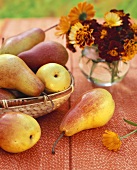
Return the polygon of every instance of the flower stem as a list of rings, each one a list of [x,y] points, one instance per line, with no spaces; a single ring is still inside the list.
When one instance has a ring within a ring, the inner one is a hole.
[[[137,126],[137,123],[130,121],[126,119],[122,119],[127,123],[131,125],[136,126]]]
[[[52,154],[55,154],[55,147],[61,138],[64,136],[65,132],[63,131],[58,138],[54,143],[52,149]]]
[[[137,129],[136,129],[131,132],[119,138],[121,139],[121,140],[125,138],[126,138],[132,134],[135,134],[133,133],[137,132]]]
[[[93,72],[93,71],[95,68],[97,63],[93,61],[92,60],[93,63],[91,68],[90,73],[88,76],[88,78],[89,80],[91,76]]]
[[[115,79],[115,77],[119,76],[117,75],[118,73],[118,66],[119,62],[117,61],[116,61],[111,64],[113,64],[112,69],[111,83],[113,83]]]

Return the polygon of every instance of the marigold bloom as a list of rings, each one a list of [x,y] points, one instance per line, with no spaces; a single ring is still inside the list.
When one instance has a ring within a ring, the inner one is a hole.
[[[137,36],[137,24],[135,23],[134,22],[131,26],[131,27],[134,31]]]
[[[112,9],[111,11],[110,9],[110,12],[114,12],[114,13],[118,14],[119,17],[125,17],[127,15],[128,17],[128,14],[125,14],[123,10]]]
[[[106,147],[110,150],[116,151],[119,150],[122,143],[120,139],[119,135],[114,132],[111,131],[105,130],[105,134],[104,132],[102,141],[104,146]]]
[[[59,31],[55,32],[55,35],[58,36],[62,36],[67,33],[70,28],[70,22],[68,18],[69,17],[63,16],[60,18],[60,22],[56,28],[56,30],[57,30]]]
[[[108,54],[109,54],[114,57],[117,56],[118,56],[118,52],[114,49],[113,49],[109,51],[108,50]]]
[[[105,19],[103,23],[98,22],[97,20],[93,18],[95,14],[94,7],[92,4],[85,2],[80,2],[76,7],[72,8],[68,15],[60,18],[60,22],[56,28],[57,32],[55,34],[58,36],[64,36],[65,34],[66,40],[66,47],[73,52],[76,52],[76,46],[78,46],[83,49],[87,46],[91,46],[94,44],[97,48],[99,57],[110,64],[115,64],[115,61],[121,61],[125,62],[132,59],[137,53],[137,24],[134,24],[131,19],[129,14],[124,13],[124,10],[111,9],[111,10],[104,15],[104,19]],[[116,74],[120,73],[115,69],[117,72]]]
[[[93,29],[90,29],[88,25],[84,26],[79,22],[77,23],[73,26],[72,25],[71,30],[69,36],[70,44],[79,45],[80,48],[84,48],[85,45],[87,45],[91,46],[94,42],[92,35]]]
[[[68,16],[72,24],[74,24],[78,22],[85,21],[83,20],[88,20],[94,17],[95,13],[93,5],[86,2],[80,2],[77,7],[72,8]]]
[[[118,10],[114,9],[109,11],[117,14],[119,14],[117,15],[121,18],[123,25],[125,28],[129,25],[130,25],[130,16],[129,18],[130,15],[129,14],[125,14],[124,11],[125,10]]]
[[[72,26],[70,31],[69,38],[71,44],[77,44],[76,39],[77,33],[78,31],[83,29],[83,25],[79,22],[77,23],[73,26]]]
[[[130,60],[134,57],[137,52],[137,44],[133,39],[129,40],[127,39],[124,44],[124,52],[122,54],[122,61],[125,62]]]
[[[107,12],[104,17],[105,21],[105,25],[109,26],[110,27],[118,26],[122,25],[122,20],[120,20],[120,18],[118,14],[111,12]]]
[[[103,39],[107,34],[107,32],[104,28],[101,32],[100,40],[101,39]]]

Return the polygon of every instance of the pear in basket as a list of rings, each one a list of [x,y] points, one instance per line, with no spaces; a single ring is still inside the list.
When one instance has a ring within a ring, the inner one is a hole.
[[[1,54],[0,57],[0,87],[10,89],[14,89],[19,91],[29,96],[39,96],[44,89],[44,85],[40,79],[35,75],[31,69],[27,66],[23,60],[18,57],[14,55],[8,54]]]
[[[45,37],[45,33],[42,29],[38,28],[34,28],[30,29],[14,36],[10,37],[3,42],[0,52],[2,54],[12,54],[17,55],[22,52],[30,49],[37,44],[43,41],[44,41]]]
[[[0,100],[6,100],[15,99],[16,97],[10,90],[6,89],[0,88]]]
[[[29,50],[23,52],[18,55],[29,67],[30,68],[35,72],[43,65],[49,63],[57,63],[61,65],[65,66],[68,60],[68,53],[65,47],[61,44],[57,42],[53,41],[44,41],[46,42],[42,42],[36,45],[32,48]]]
[[[47,64],[46,64],[40,67],[36,73],[37,77],[39,77],[39,79],[43,82],[45,86],[45,90],[47,93],[51,93],[60,92],[65,90],[70,86],[71,82],[71,77],[69,71],[63,66],[59,64],[55,63],[49,63]]]

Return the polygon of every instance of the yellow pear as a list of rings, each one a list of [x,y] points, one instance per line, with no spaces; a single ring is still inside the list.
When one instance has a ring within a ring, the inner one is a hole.
[[[66,136],[71,136],[81,131],[88,129],[100,127],[105,125],[110,120],[113,115],[115,108],[115,103],[113,99],[111,94],[106,90],[102,88],[96,88],[94,89],[86,92],[82,95],[79,98],[76,102],[74,106],[68,111],[61,122],[59,129],[61,133],[61,135],[59,138],[59,139],[65,135]],[[54,144],[52,152],[53,154],[55,153],[54,149],[56,144],[57,144],[58,140],[54,143]]]
[[[59,64],[55,63],[50,63],[46,64],[40,67],[36,73],[37,77],[39,77],[40,80],[44,83],[45,87],[45,91],[49,93],[59,92],[65,90],[70,86],[71,82],[71,77],[69,71],[63,66]]]
[[[0,117],[0,147],[4,150],[11,153],[17,153],[22,152],[29,149],[35,145],[39,140],[41,136],[41,130],[40,126],[36,120],[32,117],[24,113],[18,112],[6,112],[8,113],[1,114]]]
[[[39,96],[44,89],[44,85],[42,82],[33,72],[25,63],[23,60],[18,57],[14,55],[8,54],[1,54],[0,57],[0,87],[10,89],[14,89],[19,91],[29,96]]]

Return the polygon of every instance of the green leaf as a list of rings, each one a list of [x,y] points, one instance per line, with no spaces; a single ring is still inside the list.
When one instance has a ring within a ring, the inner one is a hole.
[[[127,123],[131,125],[136,126],[137,126],[137,123],[135,123],[131,121],[124,119],[123,120]]]

